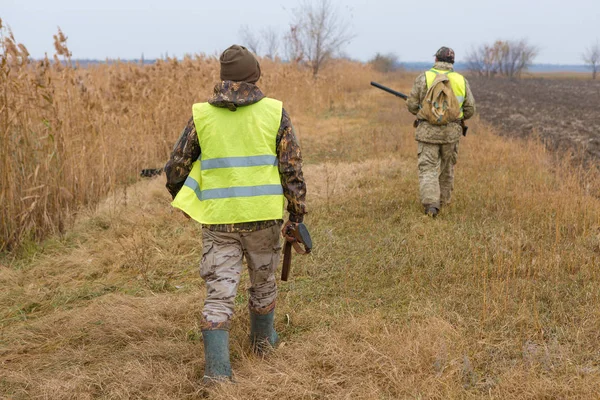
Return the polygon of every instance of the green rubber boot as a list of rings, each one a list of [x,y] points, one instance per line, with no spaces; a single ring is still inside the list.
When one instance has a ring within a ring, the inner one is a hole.
[[[229,331],[225,330],[202,330],[204,344],[205,360],[205,370],[203,380],[203,384],[210,384],[216,382],[231,380],[232,374],[229,350]]]
[[[274,309],[267,314],[260,314],[254,313],[251,309],[250,312],[251,334],[250,336],[253,346],[255,352],[260,355],[268,353],[273,350],[278,340],[278,336],[274,328]]]

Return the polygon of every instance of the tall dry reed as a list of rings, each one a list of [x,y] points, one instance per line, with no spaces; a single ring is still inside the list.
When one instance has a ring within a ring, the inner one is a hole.
[[[33,62],[24,44],[19,44],[10,30],[1,28],[0,73],[0,157],[2,165],[0,176],[0,251],[13,249],[25,240],[38,240],[50,233],[62,232],[81,206],[96,204],[98,200],[121,185],[130,183],[136,179],[141,168],[163,166],[174,142],[190,116],[192,103],[206,100],[219,77],[218,62],[215,58],[201,55],[180,60],[169,58],[150,65],[117,62],[82,68],[72,61],[66,37],[60,30],[54,37],[56,53],[53,57]],[[269,95],[283,100],[288,111],[309,114],[347,101],[345,94],[359,83],[349,78],[369,67],[356,63],[344,62],[335,69],[325,70],[319,80],[313,80],[310,72],[295,65],[262,60],[263,75],[258,85]]]

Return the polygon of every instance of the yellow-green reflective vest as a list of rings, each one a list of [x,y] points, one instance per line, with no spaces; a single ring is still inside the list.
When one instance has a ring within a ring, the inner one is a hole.
[[[427,71],[426,70],[426,75],[427,87],[429,88],[433,82],[437,74],[446,74],[450,81],[453,91],[456,96],[460,106],[461,110],[459,118],[463,119],[463,104],[465,99],[466,93],[466,85],[465,78],[460,74],[456,72],[452,71],[442,70],[438,70],[433,68]]]
[[[234,112],[226,108],[215,107],[207,103],[193,104],[193,116],[201,151],[200,159],[194,162],[190,173],[183,186],[172,203],[173,207],[179,208],[195,220],[204,224],[227,224],[279,219],[283,218],[284,197],[278,167],[278,161],[276,153],[276,138],[282,118],[282,102],[269,98],[264,98],[257,103],[239,108]]]

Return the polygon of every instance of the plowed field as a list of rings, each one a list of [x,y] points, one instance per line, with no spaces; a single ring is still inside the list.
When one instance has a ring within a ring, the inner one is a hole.
[[[480,117],[500,129],[502,135],[523,136],[537,134],[552,149],[573,151],[576,157],[596,161],[600,159],[600,81],[568,79],[525,79],[513,81],[504,79],[489,79],[471,78],[470,81],[477,104]]]

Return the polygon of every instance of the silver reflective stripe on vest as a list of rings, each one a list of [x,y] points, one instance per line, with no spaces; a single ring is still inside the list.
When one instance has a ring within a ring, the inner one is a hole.
[[[238,157],[215,158],[201,161],[201,169],[206,170],[222,168],[244,167],[263,166],[277,166],[277,157],[274,155],[258,155],[260,156]]]
[[[191,177],[189,175],[184,183],[184,186],[186,186],[194,191],[198,199],[201,200],[201,193],[198,182],[194,179]]]
[[[460,104],[462,104],[464,102],[465,98],[464,96],[456,96],[459,103]]]
[[[235,187],[214,189],[200,190],[198,182],[194,179],[188,176],[184,184],[186,186],[194,191],[199,200],[203,201],[204,200],[219,199],[241,197],[249,197],[267,195],[283,195],[283,189],[280,184],[266,185],[242,187]]]
[[[201,191],[201,200],[221,199],[225,198],[244,197],[248,197],[268,195],[283,195],[283,190],[281,184],[274,184],[272,185],[267,185],[243,187],[235,187],[215,189],[210,189]]]

